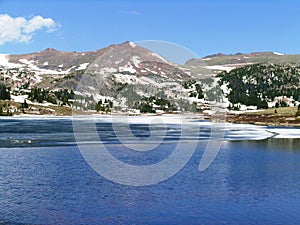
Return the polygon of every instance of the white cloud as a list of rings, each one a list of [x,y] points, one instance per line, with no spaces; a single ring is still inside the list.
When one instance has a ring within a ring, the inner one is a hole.
[[[0,45],[3,45],[10,42],[17,43],[28,43],[32,38],[35,32],[39,30],[44,28],[49,32],[50,32],[54,31],[57,26],[58,26],[53,19],[49,18],[44,18],[40,16],[36,16],[32,18],[29,20],[27,20],[23,17],[18,17],[14,18],[6,14],[0,14]]]

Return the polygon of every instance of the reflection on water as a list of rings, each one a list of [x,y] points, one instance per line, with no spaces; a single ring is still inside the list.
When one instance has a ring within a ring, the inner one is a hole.
[[[267,140],[266,143],[266,149],[278,150],[291,151],[298,151],[300,150],[299,145],[300,147],[300,139],[286,138],[284,139],[277,139],[270,141],[272,140]]]

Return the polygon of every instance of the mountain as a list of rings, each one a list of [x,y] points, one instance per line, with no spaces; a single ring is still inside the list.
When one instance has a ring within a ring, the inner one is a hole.
[[[149,50],[139,46],[131,42],[126,42],[119,45],[113,45],[106,49],[103,53],[94,63],[94,70],[98,70],[95,68],[101,68],[105,74],[105,70],[115,70],[115,72],[127,72],[131,74],[141,75],[145,75],[156,74],[161,76],[165,75],[180,78],[188,76],[173,64],[157,54],[154,53]]]
[[[54,105],[61,105],[78,109],[103,111],[136,109],[145,112],[153,112],[157,110],[170,111],[190,111],[212,108],[216,101],[225,107],[239,108],[242,104],[246,107],[253,106],[260,108],[276,104],[276,98],[281,97],[280,105],[285,98],[293,104],[297,104],[298,100],[299,71],[300,55],[286,55],[274,52],[269,52],[227,55],[220,53],[196,59],[190,59],[183,65],[178,65],[147,49],[130,42],[125,42],[121,44],[114,44],[98,50],[86,52],[64,52],[49,48],[40,52],[18,55],[8,55],[0,54],[0,100],[9,99],[22,105],[5,104],[0,106],[8,107],[7,112],[24,110],[24,106],[35,105],[28,110],[27,114],[36,107],[42,105],[46,107]],[[46,112],[51,112],[52,109],[47,108]],[[276,82],[279,77],[282,82]],[[297,85],[292,84],[297,80]]]
[[[188,79],[190,76],[182,70],[162,57],[154,53],[131,42],[127,42],[117,45],[111,45],[105,48],[94,51],[86,52],[64,52],[49,48],[43,51],[29,54],[15,55],[0,55],[0,68],[8,69],[12,72],[34,73],[27,79],[34,85],[40,84],[42,80],[42,86],[48,85],[52,88],[55,88],[46,81],[52,78],[60,79],[64,77],[64,75],[69,75],[68,78],[77,76],[82,70],[99,74],[99,76],[108,74],[125,75],[133,75],[139,77],[149,76],[154,75],[168,79],[177,79],[181,80]],[[17,81],[24,83],[25,79],[20,80],[15,77],[11,77],[12,79],[13,87],[22,84]],[[62,87],[61,83],[58,87]]]
[[[227,55],[220,53],[208,56],[201,58],[192,59],[188,60],[185,64],[186,67],[193,66],[203,66],[204,63],[208,69],[216,70],[220,71],[221,70],[230,70],[235,68],[253,64],[268,64],[291,65],[300,65],[300,55],[288,55],[276,52],[255,52],[247,54],[239,53],[232,55]]]
[[[61,102],[66,103],[60,92],[66,90],[72,90],[81,101],[92,102],[103,101],[109,99],[113,99],[115,104],[124,107],[132,106],[143,97],[160,96],[164,98],[177,98],[181,105],[189,105],[188,92],[182,87],[182,83],[192,78],[190,74],[186,73],[183,69],[159,55],[149,50],[130,42],[123,42],[125,43],[111,45],[105,48],[94,51],[86,52],[64,52],[49,48],[43,51],[34,53],[18,55],[0,55],[0,75],[4,84],[11,89],[12,100],[22,102],[27,99],[30,103],[48,101],[55,103]],[[64,95],[75,97],[69,92],[64,92]]]
[[[44,72],[44,74],[49,73],[65,72],[65,73],[81,69],[86,69],[87,65],[91,65],[96,60],[100,63],[99,66],[105,68],[112,68],[118,70],[131,72],[135,70],[133,73],[146,75],[150,73],[161,74],[168,73],[171,75],[178,73],[179,76],[187,76],[185,74],[162,57],[150,51],[131,42],[125,42],[118,45],[111,45],[105,48],[94,51],[86,52],[64,52],[49,48],[43,51],[29,54],[15,55],[1,55],[2,62],[0,62],[0,66],[7,66],[11,68],[21,68],[35,70],[40,73]]]
[[[40,69],[44,69],[60,71],[69,71],[79,66],[80,64],[87,63],[94,61],[99,55],[103,54],[104,50],[102,49],[95,51],[81,53],[79,52],[65,52],[56,50],[52,48],[49,48],[39,52],[27,54],[15,55],[11,55],[7,56],[10,63],[18,64],[22,64],[26,67],[32,65],[31,68],[36,67]]]

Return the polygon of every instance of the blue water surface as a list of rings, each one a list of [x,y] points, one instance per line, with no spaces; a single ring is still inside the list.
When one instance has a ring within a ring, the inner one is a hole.
[[[300,204],[300,139],[277,139],[224,141],[221,150],[209,168],[203,172],[198,171],[199,162],[206,147],[206,141],[200,141],[194,154],[186,166],[174,176],[163,182],[151,186],[135,187],[120,185],[107,180],[95,172],[82,157],[76,145],[72,132],[71,120],[42,120],[38,121],[6,119],[0,122],[1,143],[0,154],[0,224],[183,224],[298,224],[300,220],[300,215],[298,211]],[[159,146],[156,150],[143,157],[139,153],[130,158],[132,162],[148,164],[150,159],[155,162],[168,156],[177,147],[175,143],[171,142]],[[129,162],[127,151],[123,151],[120,143],[112,141],[111,147],[114,154],[121,160]],[[138,129],[144,131],[143,135],[148,132],[146,127],[137,124]],[[109,124],[98,124],[99,128],[109,130]],[[176,133],[176,129],[169,129]]]

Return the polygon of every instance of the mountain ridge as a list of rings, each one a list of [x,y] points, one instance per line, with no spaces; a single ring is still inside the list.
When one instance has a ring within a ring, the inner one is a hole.
[[[191,65],[191,64],[195,65],[200,64],[204,62],[209,66],[218,65],[237,65],[239,68],[241,65],[262,63],[267,64],[273,63],[274,64],[287,64],[300,65],[300,54],[285,54],[277,52],[253,52],[251,53],[245,53],[227,54],[219,53],[207,56],[201,58],[191,59],[186,61],[185,65]]]
[[[120,44],[113,44],[97,50],[85,52],[66,52],[48,48],[39,52],[17,55],[10,55],[0,54],[0,68],[1,90],[4,96],[8,96],[8,89],[13,101],[25,105],[26,100],[30,104],[47,104],[68,105],[79,109],[92,110],[98,109],[107,112],[114,106],[117,110],[130,109],[140,109],[153,112],[155,107],[159,110],[173,110],[186,111],[206,109],[213,107],[216,101],[225,107],[229,107],[230,101],[234,102],[234,98],[229,98],[228,91],[230,83],[224,82],[219,86],[220,79],[217,75],[223,72],[229,77],[232,70],[234,74],[236,69],[250,66],[251,71],[258,71],[255,65],[260,64],[264,65],[277,64],[292,65],[283,68],[288,71],[300,64],[300,55],[286,55],[275,52],[256,52],[247,54],[239,53],[233,55],[217,54],[202,58],[190,59],[183,65],[176,64],[151,51],[128,41]],[[260,72],[260,76],[271,71],[281,71],[281,67],[275,70],[271,66]],[[283,88],[291,85],[289,81],[282,85]],[[8,109],[19,112],[18,108]],[[253,74],[248,74],[251,79]],[[244,70],[240,72],[247,74]],[[253,107],[247,103],[246,106]],[[291,93],[292,91],[281,93]],[[268,101],[271,99],[263,99]]]

